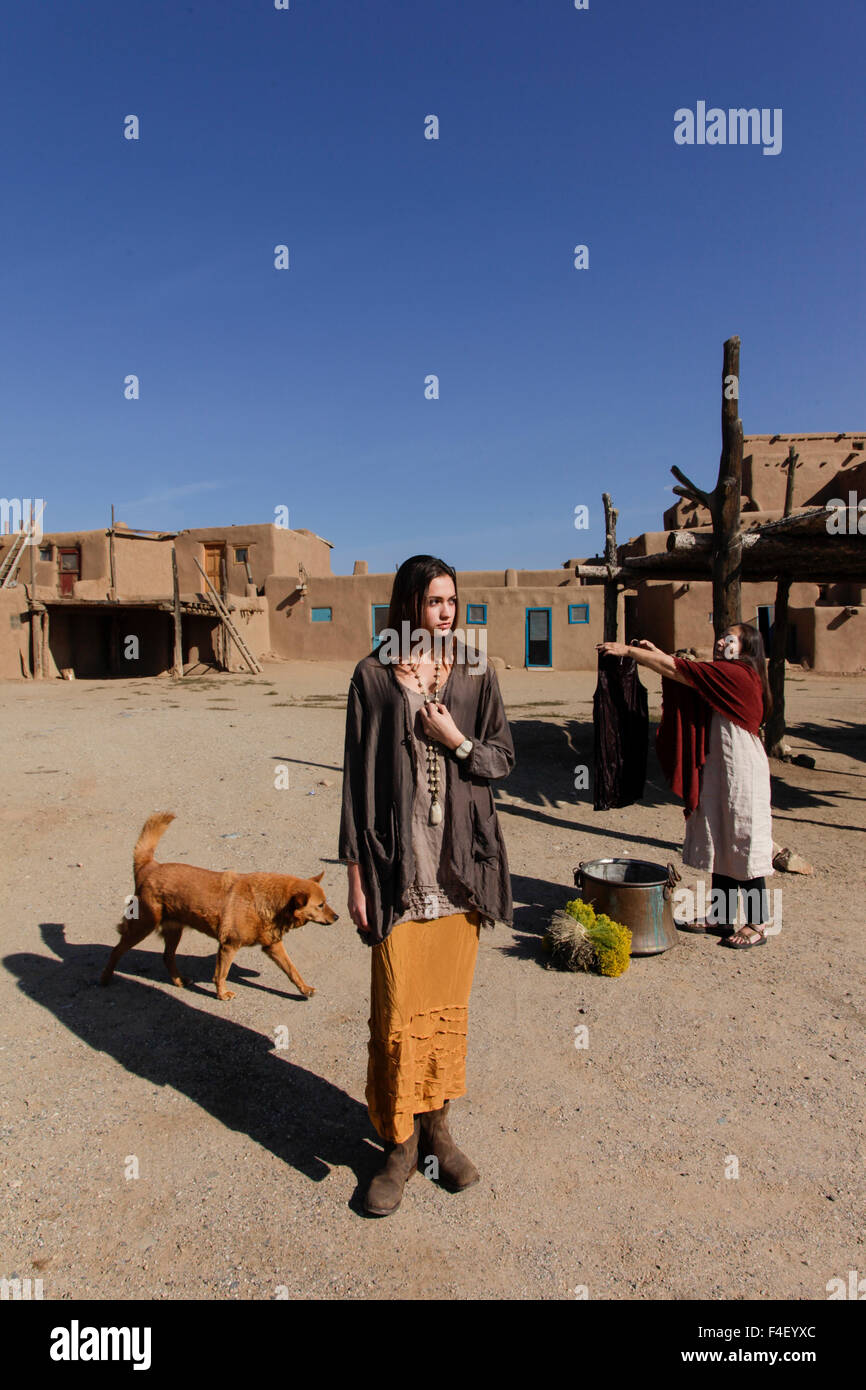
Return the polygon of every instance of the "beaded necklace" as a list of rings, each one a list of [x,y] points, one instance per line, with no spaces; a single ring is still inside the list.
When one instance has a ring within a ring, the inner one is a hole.
[[[443,812],[439,797],[439,766],[436,740],[429,736],[426,740],[426,763],[427,783],[431,796],[431,802],[428,820],[429,825],[437,825],[442,822]],[[432,695],[425,689],[419,674],[420,661],[409,666],[417,682],[425,704],[438,703],[440,688],[440,675],[441,661],[437,658],[434,665],[434,682]]]

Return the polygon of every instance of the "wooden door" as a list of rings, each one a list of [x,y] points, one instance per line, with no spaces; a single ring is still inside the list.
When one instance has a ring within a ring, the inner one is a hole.
[[[223,596],[221,572],[221,565],[225,548],[223,544],[206,543],[204,547],[204,569],[208,579],[219,596]]]
[[[60,580],[60,596],[72,596],[74,592],[74,584],[80,577],[80,548],[58,548],[58,557]]]

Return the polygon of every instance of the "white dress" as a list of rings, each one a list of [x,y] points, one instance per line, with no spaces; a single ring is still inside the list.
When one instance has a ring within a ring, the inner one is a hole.
[[[770,777],[768,760],[760,739],[714,710],[711,718],[708,757],[702,769],[699,805],[687,819],[682,856],[683,863],[689,867],[726,876],[741,881],[773,874]]]

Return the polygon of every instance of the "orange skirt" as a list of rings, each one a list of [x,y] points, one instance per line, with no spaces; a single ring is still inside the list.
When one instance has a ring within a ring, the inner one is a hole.
[[[370,1033],[366,1095],[370,1119],[382,1139],[402,1144],[413,1133],[414,1115],[441,1108],[445,1102],[465,1094],[468,1007],[480,935],[480,915],[473,911],[425,921],[406,921],[395,926],[385,941],[372,947]]]

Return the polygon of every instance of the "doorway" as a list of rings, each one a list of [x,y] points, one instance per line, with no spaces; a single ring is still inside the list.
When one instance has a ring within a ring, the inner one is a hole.
[[[526,654],[525,663],[527,668],[534,667],[550,668],[552,664],[552,635],[551,608],[526,608]]]
[[[80,579],[81,564],[79,547],[62,548],[58,547],[60,590],[60,596],[74,596],[74,584]]]
[[[204,543],[204,569],[207,577],[217,594],[221,597],[225,597],[222,582],[222,565],[225,549],[224,543]]]

